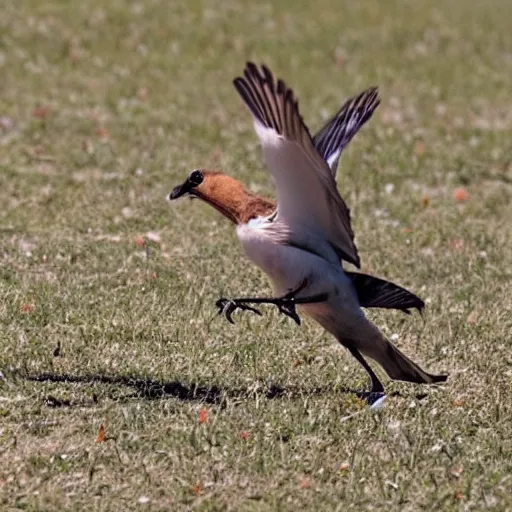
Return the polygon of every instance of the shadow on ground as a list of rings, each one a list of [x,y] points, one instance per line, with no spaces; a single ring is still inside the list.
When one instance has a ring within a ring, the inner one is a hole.
[[[329,394],[335,393],[361,395],[361,391],[345,388],[319,387],[315,388],[301,387],[284,387],[274,384],[251,389],[239,389],[220,386],[216,385],[206,386],[195,383],[185,383],[178,381],[164,382],[146,378],[126,375],[112,376],[99,374],[81,375],[47,373],[18,375],[22,379],[35,382],[66,383],[97,384],[114,385],[132,388],[135,392],[120,399],[135,398],[140,398],[149,400],[173,398],[183,401],[194,401],[221,405],[229,401],[239,401],[261,396],[267,399],[276,399],[283,398],[290,399],[303,398],[307,396]],[[46,405],[54,407],[81,405],[67,400],[62,400],[53,396],[48,396],[45,401]],[[399,392],[394,392],[389,396],[398,396]],[[97,398],[93,397],[93,401],[97,401]]]

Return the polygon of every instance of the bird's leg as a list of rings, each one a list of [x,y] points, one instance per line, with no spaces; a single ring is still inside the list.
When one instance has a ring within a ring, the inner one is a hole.
[[[358,350],[352,347],[348,347],[350,352],[363,367],[369,375],[371,382],[371,390],[368,392],[361,392],[357,394],[363,399],[371,406],[378,400],[384,397],[384,387],[380,380],[370,366],[366,361]]]
[[[299,286],[291,290],[281,297],[275,298],[241,298],[231,299],[221,298],[215,303],[219,314],[224,313],[229,322],[233,323],[232,314],[236,309],[248,310],[260,315],[260,311],[246,304],[272,304],[278,307],[279,311],[292,319],[300,326],[300,319],[296,311],[296,304],[305,304],[321,302],[325,301],[328,296],[327,292],[307,297],[296,298],[295,296],[307,286],[307,279],[304,279]]]

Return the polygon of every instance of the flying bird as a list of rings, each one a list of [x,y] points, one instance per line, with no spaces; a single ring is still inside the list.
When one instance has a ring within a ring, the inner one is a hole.
[[[248,63],[243,76],[234,80],[235,87],[253,116],[255,129],[262,145],[264,158],[276,184],[278,199],[277,210],[272,202],[248,192],[240,182],[222,173],[194,170],[184,183],[173,190],[168,198],[175,199],[186,194],[203,199],[236,224],[236,232],[248,257],[269,276],[277,298],[220,299],[217,304],[229,319],[236,308],[259,312],[250,303],[271,303],[299,323],[295,308],[296,304],[339,340],[367,371],[371,381],[371,394],[384,392],[383,385],[364,357],[369,357],[381,365],[391,379],[426,384],[445,381],[448,376],[428,374],[396,348],[366,317],[361,307],[377,307],[394,308],[408,312],[410,307],[422,310],[424,303],[412,293],[392,283],[365,274],[345,272],[342,261],[361,267],[352,229],[349,210],[336,187],[335,176],[341,152],[351,138],[371,115],[378,104],[377,90],[373,88],[348,101],[315,137],[311,136],[299,113],[298,103],[291,89],[281,79],[276,82],[268,68]]]
[[[252,219],[270,216],[276,209],[274,202],[249,191],[237,180],[219,171],[203,170],[198,169],[191,172],[185,181],[174,188],[168,198],[172,200],[185,196],[202,200],[216,209],[235,224],[245,223]],[[371,117],[380,103],[377,88],[372,87],[345,101],[339,110],[319,131],[313,138],[315,148],[330,167],[332,175],[336,177],[339,160],[343,150],[358,131]],[[408,314],[411,308],[417,308],[421,313],[425,304],[420,298],[394,283],[358,272],[345,272],[353,282],[361,306],[368,308],[379,308],[398,309]]]

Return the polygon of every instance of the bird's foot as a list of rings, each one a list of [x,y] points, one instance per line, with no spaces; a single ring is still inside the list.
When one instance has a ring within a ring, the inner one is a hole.
[[[229,322],[233,324],[235,323],[231,315],[238,309],[245,311],[250,311],[262,317],[262,313],[257,309],[248,305],[241,299],[231,299],[221,298],[217,300],[216,305],[218,309],[218,315],[223,314]]]
[[[255,308],[247,305],[250,304],[273,304],[278,308],[279,312],[293,319],[300,326],[300,318],[296,311],[296,305],[314,303],[325,301],[329,297],[327,293],[318,294],[313,296],[296,298],[296,295],[306,287],[308,283],[306,278],[296,288],[291,290],[281,297],[275,298],[243,298],[231,299],[221,298],[216,303],[218,310],[218,314],[224,313],[229,322],[234,323],[232,316],[233,312],[238,309],[251,311],[261,316],[261,312]]]
[[[382,407],[387,396],[383,391],[371,391],[367,392],[361,392],[357,393],[357,396],[364,401],[365,401],[368,406],[372,409],[378,409]]]
[[[262,317],[262,312],[246,303],[253,301],[250,299],[233,299],[221,298],[216,302],[216,306],[218,309],[218,314],[224,314],[226,318],[230,323],[235,324],[232,315],[237,310],[250,311]],[[278,308],[279,312],[291,318],[300,326],[300,318],[297,314],[295,304],[288,299],[269,299],[269,303],[274,305]],[[257,301],[258,304],[263,303],[262,301]]]

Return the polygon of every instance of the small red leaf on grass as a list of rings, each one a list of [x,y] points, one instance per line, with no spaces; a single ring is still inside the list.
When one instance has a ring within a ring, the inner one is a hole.
[[[196,483],[192,488],[192,493],[197,496],[203,493],[204,488],[201,482],[196,482]]]
[[[464,405],[465,403],[465,401],[461,399],[456,399],[453,401],[453,405],[457,407],[460,407]]]
[[[457,202],[463,202],[468,200],[469,198],[469,193],[466,188],[461,187],[454,190],[453,197]]]
[[[29,313],[33,311],[34,307],[32,304],[31,304],[23,303],[20,308],[23,313]]]
[[[101,443],[105,441],[105,425],[106,424],[102,423],[99,429],[97,437],[95,441],[97,443]]]
[[[140,235],[136,237],[135,242],[137,246],[137,247],[142,248],[145,244],[146,239],[145,238],[143,235]]]
[[[242,431],[240,434],[240,438],[244,440],[248,440],[250,437],[250,433],[247,431]]]
[[[463,467],[461,466],[453,466],[450,471],[451,475],[456,478],[460,478],[463,472]]]
[[[339,470],[342,472],[348,471],[350,468],[350,464],[347,462],[345,462],[341,464]]]
[[[464,246],[464,240],[460,238],[454,238],[449,241],[449,243],[451,248],[455,250],[461,250]]]
[[[104,127],[98,127],[96,130],[96,135],[103,139],[107,139],[109,137],[109,133],[107,129]]]
[[[299,488],[302,489],[306,489],[311,487],[312,483],[309,479],[305,478],[302,478],[299,482]]]
[[[422,204],[423,207],[427,207],[429,205],[430,201],[430,197],[428,195],[424,195],[421,200]]]
[[[206,408],[202,408],[199,413],[199,424],[203,424],[207,422],[208,420],[208,411]]]
[[[465,499],[465,495],[459,491],[458,490],[455,494],[455,498],[458,500],[460,500]]]
[[[49,107],[47,107],[37,106],[32,112],[33,117],[40,119],[45,119],[50,114],[51,110]]]
[[[414,153],[418,156],[420,157],[424,155],[425,151],[425,145],[423,141],[417,141],[414,146]]]

